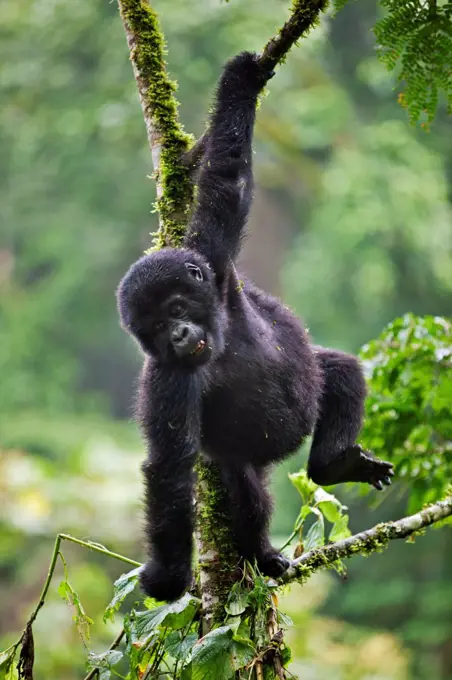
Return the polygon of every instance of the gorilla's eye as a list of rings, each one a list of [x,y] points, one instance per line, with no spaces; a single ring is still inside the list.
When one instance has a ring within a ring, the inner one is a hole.
[[[201,270],[197,265],[190,263],[185,263],[185,265],[190,275],[198,281],[201,282],[203,281],[203,275]]]
[[[180,303],[177,302],[170,305],[170,315],[173,317],[179,317],[183,315],[186,310],[184,305]]]

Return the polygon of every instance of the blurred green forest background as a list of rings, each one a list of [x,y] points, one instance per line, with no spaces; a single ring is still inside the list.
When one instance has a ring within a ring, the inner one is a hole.
[[[113,291],[126,268],[150,243],[149,232],[156,229],[151,159],[117,4],[104,0],[0,0],[0,649],[17,638],[45,578],[55,533],[63,531],[107,545],[136,559],[142,559],[139,462],[145,454],[130,412],[141,357],[118,325]],[[258,114],[255,162],[257,178],[256,197],[242,267],[261,286],[280,295],[302,315],[316,342],[354,351],[381,331],[384,324],[406,311],[447,316],[452,314],[452,125],[441,105],[430,134],[409,126],[394,89],[395,81],[377,60],[371,28],[379,14],[375,0],[360,0],[328,19],[280,67]],[[433,530],[414,545],[392,545],[385,554],[352,561],[347,581],[325,573],[286,595],[283,609],[295,619],[288,639],[296,656],[292,670],[305,680],[450,680],[452,676],[452,545],[444,530]],[[243,49],[260,50],[287,17],[287,0],[243,0],[226,4],[216,0],[156,2],[167,39],[169,71],[179,83],[182,118],[188,130],[199,136],[203,129],[211,90],[225,59]],[[65,605],[55,592],[36,623],[36,678],[82,678],[84,651]],[[122,565],[75,547],[64,547],[71,579],[94,622],[93,650],[101,650],[113,639],[117,626],[99,623]],[[353,532],[404,513],[406,489],[399,480],[385,496],[359,497],[340,489],[341,498],[349,504]],[[299,503],[286,475],[304,462],[303,453],[275,473],[276,510],[273,531],[283,539],[290,532]]]

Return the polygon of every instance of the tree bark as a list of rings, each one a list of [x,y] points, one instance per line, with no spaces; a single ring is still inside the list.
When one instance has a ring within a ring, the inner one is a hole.
[[[415,514],[396,521],[386,522],[337,542],[312,550],[296,559],[284,575],[283,579],[285,583],[296,580],[305,580],[315,571],[329,566],[337,560],[352,557],[358,554],[365,555],[382,550],[387,547],[390,540],[410,538],[422,532],[426,527],[439,522],[452,515],[452,496],[447,496],[445,499],[432,504]]]

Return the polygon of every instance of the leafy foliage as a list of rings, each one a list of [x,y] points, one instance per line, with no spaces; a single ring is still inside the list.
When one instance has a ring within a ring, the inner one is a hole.
[[[124,601],[128,594],[130,594],[135,588],[138,582],[138,578],[140,567],[139,567],[129,572],[121,575],[114,583],[114,594],[111,601],[105,610],[103,619],[106,623],[109,619],[114,620],[114,615]]]
[[[178,663],[184,664],[187,658],[191,652],[194,645],[198,640],[198,633],[194,631],[186,634],[180,631],[171,631],[165,639],[164,644],[165,650],[168,654],[171,657]]]
[[[145,600],[149,608],[144,611],[137,611],[133,610],[125,617],[124,626],[126,634],[126,653],[130,666],[130,678],[141,678],[145,671],[152,671],[165,667],[175,672],[168,677],[178,677],[176,674],[180,665],[185,662],[189,653],[199,635],[195,632],[197,615],[200,605],[200,601],[187,593],[178,601],[157,607],[152,600]]]
[[[216,677],[228,680],[241,671],[248,673],[257,658],[272,646],[269,634],[268,621],[270,612],[274,612],[274,618],[285,628],[291,621],[276,609],[275,598],[276,583],[262,577],[251,565],[247,565],[242,581],[234,584],[225,607],[225,621],[203,636],[199,634],[199,613],[200,601],[189,594],[174,603],[157,606],[152,600],[146,599],[147,611],[132,611],[126,615],[124,625],[127,642],[125,651],[130,667],[130,678],[140,678],[146,673],[166,672],[168,678],[188,680],[199,680]],[[282,659],[289,660],[290,655],[283,645],[280,650]]]
[[[409,481],[412,509],[443,495],[452,477],[452,422],[450,417],[452,398],[452,324],[444,318],[427,316],[422,318],[408,314],[388,325],[379,338],[364,347],[361,354],[369,378],[370,392],[367,404],[367,416],[362,436],[364,444],[378,455],[388,458],[394,463],[397,475]]]
[[[375,24],[374,31],[377,41],[377,53],[381,61],[389,71],[396,71],[398,79],[404,84],[404,89],[399,96],[399,103],[407,110],[411,124],[421,121],[421,126],[427,128],[434,118],[437,110],[440,91],[444,93],[447,101],[448,113],[452,113],[452,7],[451,1],[431,0],[425,2],[418,0],[380,0],[379,4],[385,15]],[[347,4],[348,0],[335,0],[334,5],[337,12]]]
[[[150,600],[150,610],[143,612],[136,612],[134,615],[134,628],[139,638],[146,637],[160,626],[164,628],[178,629],[182,629],[192,621],[200,605],[200,601],[187,593],[180,599],[174,602],[164,605],[155,607]]]
[[[63,599],[67,602],[73,614],[73,619],[75,622],[82,641],[85,646],[88,645],[90,638],[90,627],[93,621],[86,613],[80,600],[79,596],[67,579],[67,574],[65,578],[59,585],[58,592]]]
[[[452,290],[452,214],[442,158],[415,139],[403,121],[385,120],[356,130],[351,138],[345,134],[341,144],[336,147],[322,177],[321,194],[315,204],[306,229],[298,234],[289,255],[289,263],[284,272],[286,299],[295,306],[311,328],[317,343],[351,349],[360,346],[380,333],[382,326],[409,309],[437,310],[445,316],[451,308]],[[437,291],[433,298],[427,294],[427,289]]]
[[[392,71],[398,67],[398,78],[406,84],[404,90],[399,97],[399,101],[409,114],[410,121],[414,123],[423,118],[423,127],[433,121],[437,108],[440,89],[445,92],[448,104],[448,112],[452,114],[452,3],[433,0],[426,2],[419,0],[381,0],[381,6],[387,10],[387,15],[376,24],[374,31],[379,44],[379,55],[384,64]]]
[[[123,653],[117,650],[107,650],[109,651],[99,654],[89,653],[87,665],[87,669],[90,671],[94,669],[98,669],[98,676],[99,680],[108,680],[111,676],[111,670],[112,666],[118,663],[123,658]]]
[[[0,653],[0,680],[14,680],[17,678],[16,665],[16,658],[17,646],[12,646]]]
[[[295,550],[295,558],[305,552],[321,546],[325,544],[325,519],[332,524],[328,537],[329,542],[341,540],[351,535],[348,525],[349,518],[345,512],[347,508],[332,494],[327,492],[309,479],[303,470],[297,473],[290,474],[289,478],[303,499],[303,504],[295,524],[293,532],[284,547],[296,537],[298,538],[298,544]],[[305,522],[310,515],[314,515],[315,519],[305,537],[303,533]],[[334,565],[338,570],[343,571],[342,565]]]
[[[241,638],[236,632],[241,621],[237,620],[232,624],[218,627],[199,640],[193,647],[191,658],[191,662],[182,675],[183,680],[203,680],[210,677],[229,679],[234,678],[235,672],[246,667],[253,660],[255,653],[254,645],[249,638]]]

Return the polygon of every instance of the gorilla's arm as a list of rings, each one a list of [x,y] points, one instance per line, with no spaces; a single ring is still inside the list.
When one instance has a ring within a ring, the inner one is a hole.
[[[256,55],[245,52],[228,62],[219,82],[216,99],[207,134],[203,141],[205,148],[198,183],[197,202],[185,242],[185,246],[200,251],[213,266],[219,282],[223,281],[229,261],[235,258],[239,251],[240,241],[251,203],[252,177],[252,138],[258,94],[272,74],[262,70]]]
[[[199,446],[200,420],[200,392],[196,376],[157,365],[148,365],[144,369],[138,404],[138,413],[143,431],[148,443],[148,457],[142,467],[144,473],[146,494],[145,503],[145,513],[146,530],[151,558],[141,574],[141,584],[147,594],[160,600],[173,600],[180,596],[191,583],[192,577],[191,563],[193,524],[193,466]],[[148,386],[152,379],[152,390]]]

